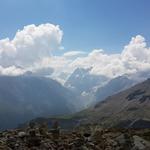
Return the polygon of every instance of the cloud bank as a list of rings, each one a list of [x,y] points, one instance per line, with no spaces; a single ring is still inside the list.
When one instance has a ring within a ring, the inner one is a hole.
[[[140,70],[149,68],[150,66],[150,62],[148,58],[149,58],[150,54],[150,47],[149,49],[146,45],[145,39],[141,36],[139,35],[137,36],[132,38],[128,45],[126,45],[121,53],[115,54],[106,54],[104,50],[100,49],[101,50],[94,50],[88,54],[88,56],[84,58],[79,58],[75,60],[72,64],[73,65],[85,67],[91,66],[93,67],[92,72],[94,74],[102,74],[110,76],[110,77],[115,76],[121,75],[127,73],[132,73]]]
[[[18,31],[12,40],[8,38],[0,40],[0,74],[7,75],[17,75],[25,73],[27,71],[31,71],[35,74],[45,75],[49,75],[55,78],[64,79],[74,71],[77,67],[83,68],[87,68],[92,67],[91,72],[93,74],[101,75],[105,75],[112,78],[121,75],[126,74],[130,74],[145,70],[150,70],[150,49],[147,45],[144,37],[140,35],[131,38],[131,40],[123,49],[120,53],[113,54],[109,54],[105,53],[105,50],[101,49],[95,49],[88,53],[81,51],[69,51],[60,56],[56,56],[52,55],[52,51],[55,50],[61,49],[62,46],[61,43],[63,35],[63,31],[58,27],[60,26],[47,23],[48,24],[42,24],[38,26],[34,25],[30,25],[26,26],[21,30]]]

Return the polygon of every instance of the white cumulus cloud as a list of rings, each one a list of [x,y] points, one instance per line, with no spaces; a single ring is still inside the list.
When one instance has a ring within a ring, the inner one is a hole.
[[[8,38],[1,40],[0,41],[0,64],[4,66],[17,65],[24,67],[33,65],[36,62],[41,60],[42,58],[50,56],[51,51],[57,49],[59,49],[61,42],[63,34],[58,25],[55,26],[55,25],[47,23],[48,24],[42,24],[38,26],[34,25],[29,25],[24,27],[23,30],[18,30],[14,38],[11,40]]]
[[[67,58],[74,58],[86,55],[86,52],[80,51],[70,51],[63,54],[63,56]]]

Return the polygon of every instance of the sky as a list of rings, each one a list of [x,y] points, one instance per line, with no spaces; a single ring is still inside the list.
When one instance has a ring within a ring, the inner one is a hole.
[[[47,73],[48,71],[53,72],[53,76],[61,77],[61,74],[70,74],[75,68],[80,67],[87,68],[92,66],[91,74],[106,74],[111,77],[134,72],[150,68],[150,60],[146,57],[150,56],[150,29],[149,31],[150,23],[150,0],[0,0],[0,74],[20,74],[27,71],[42,72],[42,68]]]
[[[34,24],[38,25],[40,24],[47,23],[58,24],[64,33],[63,41],[63,45],[66,51],[71,50],[79,50],[90,51],[91,49],[95,49],[100,48],[104,49],[109,53],[119,52],[123,47],[130,39],[132,37],[136,35],[141,34],[150,42],[150,32],[149,28],[150,24],[150,10],[149,8],[150,4],[150,0],[0,0],[0,38],[10,37],[11,39],[15,34],[18,29],[22,29],[25,25]]]

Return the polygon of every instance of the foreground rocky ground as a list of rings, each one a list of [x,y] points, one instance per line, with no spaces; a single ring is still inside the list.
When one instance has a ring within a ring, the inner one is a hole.
[[[56,121],[51,129],[48,129],[47,125],[46,124],[38,125],[33,124],[35,123],[30,123],[28,127],[23,129],[17,129],[0,132],[0,150],[150,150],[150,129],[142,129],[138,130],[128,129],[103,129],[101,128],[97,125],[93,125],[81,126],[71,131],[67,131],[60,129],[58,124]]]

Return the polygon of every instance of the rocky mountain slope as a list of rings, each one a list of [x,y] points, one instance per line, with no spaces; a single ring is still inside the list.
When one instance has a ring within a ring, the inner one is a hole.
[[[126,90],[114,95],[108,97],[104,100],[103,101],[96,104],[95,107],[86,110],[79,113],[78,114],[77,116],[82,118],[84,123],[87,122],[93,122],[101,124],[102,126],[106,126],[110,127],[113,126],[142,128],[146,127],[150,127],[150,79],[147,80],[132,87]]]

